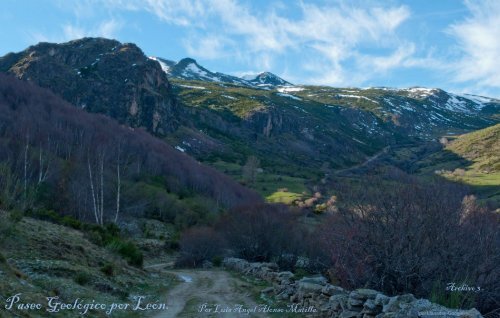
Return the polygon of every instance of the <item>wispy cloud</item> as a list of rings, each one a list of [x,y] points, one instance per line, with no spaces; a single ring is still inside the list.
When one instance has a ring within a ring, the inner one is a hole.
[[[195,30],[194,35],[188,36],[184,42],[187,52],[195,57],[209,59],[216,59],[230,55],[234,58],[253,64],[256,69],[272,68],[276,61],[289,51],[306,53],[302,59],[297,62],[297,67],[304,67],[311,75],[310,81],[322,80],[324,84],[337,84],[341,83],[358,84],[366,79],[369,73],[364,72],[363,76],[346,76],[345,63],[368,62],[372,59],[378,68],[386,70],[396,67],[412,54],[414,50],[408,50],[408,43],[399,41],[395,34],[399,26],[410,17],[410,9],[405,6],[354,6],[341,1],[328,5],[298,3],[299,15],[293,19],[281,12],[282,7],[276,6],[267,12],[262,11],[258,12],[248,5],[235,0],[185,0],[181,1],[163,0],[147,0],[145,9],[167,23],[188,27]],[[363,54],[359,51],[358,46],[367,44],[385,49],[385,54]]]
[[[64,36],[64,40],[68,40],[85,37],[91,36],[96,37],[102,37],[111,38],[115,37],[117,33],[122,27],[122,23],[114,19],[110,19],[102,22],[95,26],[90,28],[86,28],[76,25],[70,24],[66,24],[62,26]]]
[[[459,58],[453,63],[449,65],[455,82],[468,82],[477,87],[485,86],[495,88],[500,88],[500,2],[495,0],[487,0],[485,1],[466,1],[466,5],[470,12],[470,16],[462,22],[455,23],[449,27],[448,33],[456,39],[457,43],[457,49],[460,54]]]

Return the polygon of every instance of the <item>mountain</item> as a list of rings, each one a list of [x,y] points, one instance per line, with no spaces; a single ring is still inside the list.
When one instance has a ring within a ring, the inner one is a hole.
[[[87,111],[105,114],[133,127],[145,127],[148,131],[162,136],[177,128],[178,110],[170,91],[170,84],[160,64],[146,57],[136,45],[102,38],[84,38],[60,44],[50,43],[40,43],[18,53],[12,53],[0,58],[0,71],[10,73],[21,79],[31,80],[43,87],[49,88],[70,103]]]
[[[304,192],[306,180],[319,180],[325,172],[360,164],[389,147],[396,148],[424,144],[438,139],[443,135],[456,135],[493,125],[500,120],[500,100],[479,96],[454,94],[435,88],[414,87],[401,89],[380,87],[368,88],[337,88],[324,86],[294,85],[270,73],[243,77],[244,83],[240,85],[235,81],[225,80],[221,73],[211,72],[191,59],[185,59],[177,64],[181,71],[174,71],[171,67],[168,73],[174,92],[184,112],[181,129],[170,135],[166,140],[171,144],[203,161],[211,164],[242,181],[241,168],[252,154],[258,157],[265,172],[254,187],[266,195],[271,195],[277,188],[292,188],[299,193]],[[290,177],[289,182],[274,182],[271,189],[267,179],[282,180],[283,176]]]
[[[500,119],[500,101],[487,97],[454,94],[435,88],[337,88],[325,86],[293,85],[277,76],[267,72],[255,76],[242,78],[211,71],[189,58],[176,62],[161,58],[147,57],[133,44],[122,44],[113,40],[87,38],[60,44],[41,43],[19,53],[12,53],[0,58],[0,69],[49,88],[68,101],[89,111],[103,113],[131,127],[144,127],[177,149],[219,169],[241,182],[247,182],[242,172],[246,162],[254,157],[258,158],[260,171],[256,183],[250,185],[265,195],[272,195],[277,189],[288,188],[299,194],[306,191],[333,171],[359,165],[385,150],[423,144],[437,140],[442,136],[458,135],[496,124]]]
[[[272,73],[268,72],[262,72],[255,76],[248,75],[243,78],[247,80],[251,83],[258,87],[267,87],[288,86],[292,86],[292,84],[288,82],[276,75]]]
[[[168,75],[174,78],[186,80],[194,80],[212,82],[218,82],[246,86],[251,86],[253,84],[241,78],[217,72],[212,72],[201,66],[193,58],[185,58],[176,63],[162,58],[151,57],[151,59],[156,60],[164,64],[163,69]]]

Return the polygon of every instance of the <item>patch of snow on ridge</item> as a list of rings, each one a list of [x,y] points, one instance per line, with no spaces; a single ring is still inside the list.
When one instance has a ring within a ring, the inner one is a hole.
[[[433,88],[413,87],[412,88],[402,89],[400,90],[409,92],[410,97],[415,97],[424,98],[433,95],[437,92],[437,89]]]
[[[156,61],[160,64],[161,68],[164,72],[168,74],[170,69],[170,67],[160,60],[157,58],[152,56],[148,58],[155,61]]]
[[[175,149],[180,150],[178,151],[184,152],[187,150],[179,146],[176,146]]]
[[[306,89],[302,87],[284,86],[286,87],[281,87],[277,88],[278,91],[282,93],[295,92],[302,91]]]
[[[469,94],[458,95],[457,93],[457,96],[468,99],[469,100],[476,104],[479,109],[483,108],[487,103],[498,102],[497,100],[490,98],[482,96]]]
[[[282,93],[277,93],[277,95],[284,97],[292,98],[293,99],[298,100],[302,100],[302,99],[296,96],[290,94]]]
[[[469,111],[466,106],[467,104],[464,100],[460,100],[457,95],[452,94],[448,93],[449,97],[445,105],[445,108],[452,111],[462,111],[466,112]]]
[[[237,100],[237,98],[233,97],[234,96],[224,95],[220,95],[223,97],[233,100]]]
[[[200,86],[181,85],[178,85],[178,86],[186,88],[195,89],[203,89],[203,90],[207,88]]]
[[[348,98],[364,99],[374,103],[379,104],[379,102],[364,96],[353,95],[345,94],[337,94],[337,96]]]
[[[186,66],[185,70],[186,70],[199,75],[203,77],[207,77],[207,73],[201,69],[196,65],[194,63],[190,63]]]

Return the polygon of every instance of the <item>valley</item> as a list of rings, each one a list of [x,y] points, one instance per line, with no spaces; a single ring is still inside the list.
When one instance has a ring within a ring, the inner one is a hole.
[[[383,310],[381,303],[365,309],[355,290],[379,290],[390,297],[411,294],[451,308],[478,308],[484,314],[498,308],[500,187],[499,164],[500,99],[448,92],[437,88],[336,87],[293,84],[269,72],[240,77],[209,70],[190,57],[177,62],[159,57],[147,57],[138,45],[102,38],[83,38],[64,43],[40,43],[0,58],[0,300],[19,292],[27,295],[26,302],[40,302],[48,295],[67,300],[95,297],[107,303],[131,302],[138,295],[158,303],[165,300],[170,309],[162,313],[140,313],[140,317],[211,317],[197,311],[204,302],[229,306],[238,303],[248,307],[284,302],[308,304],[309,299],[327,303],[333,318],[350,304],[343,316]],[[280,292],[267,298],[279,288],[268,279],[251,277],[255,269],[268,266],[284,275],[285,287],[312,288],[311,297]],[[484,292],[477,295],[442,292],[449,281],[480,284]],[[309,282],[314,279],[355,293],[341,301]],[[240,272],[222,266],[231,258],[243,259],[252,270]],[[137,317],[136,313],[115,311],[115,317]],[[19,317],[38,317],[28,312],[14,311]],[[376,317],[394,317],[390,311]],[[96,310],[96,317],[107,316]]]

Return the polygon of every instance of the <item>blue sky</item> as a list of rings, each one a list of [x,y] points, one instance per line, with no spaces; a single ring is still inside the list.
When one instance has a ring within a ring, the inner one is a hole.
[[[102,36],[135,43],[148,55],[177,60],[188,56],[197,59],[200,64],[211,70],[240,75],[262,71],[271,71],[296,84],[316,84],[346,87],[350,86],[361,87],[375,86],[404,87],[413,86],[436,87],[459,93],[471,93],[500,98],[500,1],[421,0],[409,1],[385,0],[349,0],[309,1],[277,0],[67,0],[3,0],[0,4],[0,20],[2,27],[0,33],[0,55],[21,50],[40,41],[62,42],[86,36]]]

